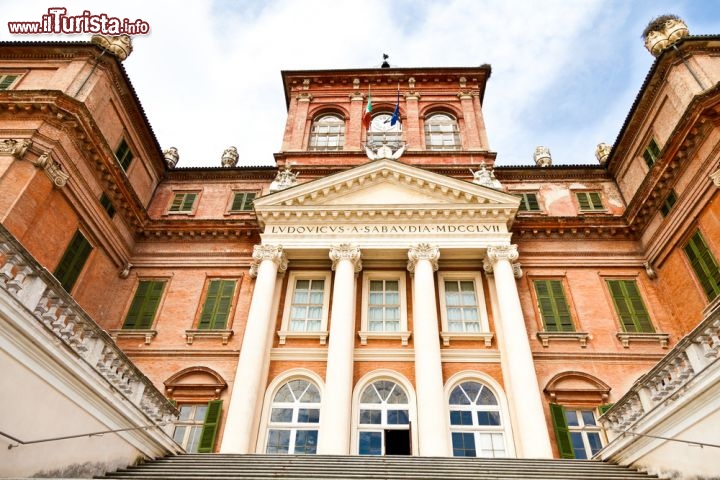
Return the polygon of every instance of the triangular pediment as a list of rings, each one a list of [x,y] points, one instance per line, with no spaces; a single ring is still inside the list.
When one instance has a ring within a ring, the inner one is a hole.
[[[311,181],[256,199],[255,210],[262,225],[274,219],[310,217],[342,214],[343,218],[383,215],[383,212],[392,212],[394,216],[435,216],[439,210],[447,218],[449,210],[452,217],[484,217],[511,223],[520,202],[515,196],[469,182],[449,177],[391,160],[381,160],[356,167],[340,173]]]

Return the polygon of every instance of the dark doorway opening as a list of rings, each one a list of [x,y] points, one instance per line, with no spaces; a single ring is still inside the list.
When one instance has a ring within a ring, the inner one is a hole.
[[[410,430],[384,430],[385,448],[385,455],[411,455]]]

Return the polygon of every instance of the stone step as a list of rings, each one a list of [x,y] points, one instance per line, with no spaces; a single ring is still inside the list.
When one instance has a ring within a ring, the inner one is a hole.
[[[112,478],[130,480],[206,480],[272,478],[312,480],[331,479],[392,479],[411,480],[415,479],[434,480],[488,479],[501,480],[637,480],[657,477],[651,476],[625,468],[593,461],[532,459],[505,459],[387,456],[264,455],[204,454],[189,454],[164,458],[126,469],[122,469],[99,478]]]

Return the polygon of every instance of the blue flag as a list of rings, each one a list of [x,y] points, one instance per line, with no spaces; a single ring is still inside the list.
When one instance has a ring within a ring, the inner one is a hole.
[[[391,126],[393,126],[399,121],[400,113],[399,106],[400,96],[399,85],[398,87],[397,98],[397,102],[390,122]]]

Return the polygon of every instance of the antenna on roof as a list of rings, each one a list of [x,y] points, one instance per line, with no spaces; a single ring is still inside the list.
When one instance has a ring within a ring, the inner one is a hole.
[[[390,68],[390,65],[387,60],[389,57],[390,56],[384,53],[383,54],[383,62],[381,66],[381,68]]]

